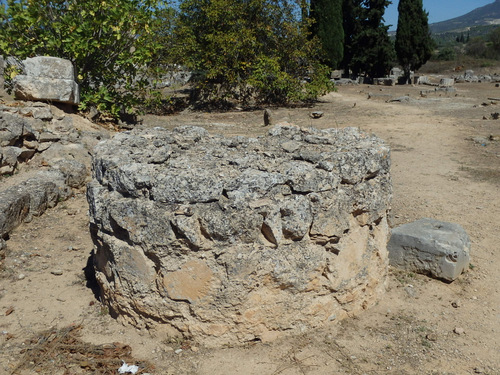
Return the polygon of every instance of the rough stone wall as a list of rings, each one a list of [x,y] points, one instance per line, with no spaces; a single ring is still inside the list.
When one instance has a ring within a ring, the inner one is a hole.
[[[210,135],[200,127],[180,127],[170,131],[160,128],[122,133],[96,147],[93,159],[93,180],[88,187],[91,228],[96,250],[95,265],[103,299],[118,318],[142,328],[170,327],[208,347],[254,340],[268,341],[285,334],[296,333],[341,319],[373,304],[383,291],[388,259],[386,248],[388,229],[386,217],[392,192],[390,176],[390,150],[383,142],[354,128],[319,130],[303,129],[293,126],[276,126],[265,137],[251,138]]]

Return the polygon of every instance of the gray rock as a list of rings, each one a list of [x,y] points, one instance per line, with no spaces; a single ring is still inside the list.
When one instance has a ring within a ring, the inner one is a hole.
[[[70,191],[64,183],[64,176],[56,172],[39,172],[37,176],[23,182],[0,192],[0,237],[3,237],[24,221],[30,221],[33,216],[39,216],[49,207],[55,206],[59,200],[66,199],[70,195]]]
[[[23,75],[18,75],[13,79],[14,89],[14,94],[16,99],[25,100],[48,100],[71,104],[78,104],[80,99],[79,94],[79,86],[75,81],[62,79],[48,78],[34,77]]]
[[[57,170],[60,171],[65,178],[65,184],[73,188],[78,188],[83,186],[85,182],[88,175],[87,169],[84,163],[79,162],[73,159],[60,159],[52,164],[52,167]]]
[[[27,100],[46,100],[55,101],[72,104],[78,104],[80,99],[79,96],[79,86],[74,80],[74,71],[71,61],[53,57],[42,56],[38,56],[33,58],[28,58],[22,62],[23,69],[23,73],[16,76],[13,80],[13,86],[16,99]],[[41,114],[42,117],[47,114]]]
[[[436,278],[451,282],[460,276],[468,267],[470,259],[470,240],[464,229],[458,224],[443,222],[425,218],[412,223],[402,225],[393,229],[388,245],[390,264],[396,267],[415,272],[426,274]]]
[[[411,100],[412,99],[408,96],[401,96],[403,97],[392,98],[386,101],[389,103],[397,102],[404,103],[409,103]]]
[[[427,76],[415,76],[414,79],[414,83],[416,84],[427,85],[431,83],[430,80],[431,79]]]
[[[69,80],[74,80],[75,78],[74,69],[72,63],[68,60],[65,59],[47,56],[37,56],[32,58],[28,58],[23,61],[24,67],[24,73],[28,76],[34,77],[58,79]]]
[[[455,81],[453,78],[442,78],[440,81],[440,87],[450,87],[454,85]]]
[[[32,129],[31,125],[28,120],[18,116],[5,112],[0,112],[0,147],[11,146],[22,144],[23,139],[26,138],[36,139],[38,134]]]
[[[354,128],[318,130],[287,125],[271,127],[267,136],[253,138],[212,136],[203,128],[181,127],[170,131],[160,128],[124,132],[96,146],[92,163],[93,179],[87,189],[92,236],[96,245],[95,268],[103,299],[122,321],[141,327],[168,324],[209,347],[258,339],[266,341],[282,335],[320,326],[334,315],[340,319],[371,304],[382,291],[388,262],[386,248],[388,229],[386,217],[392,192],[390,177],[390,151],[383,142]]]

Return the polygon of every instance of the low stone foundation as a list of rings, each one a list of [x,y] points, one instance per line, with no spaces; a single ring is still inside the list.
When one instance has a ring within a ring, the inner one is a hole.
[[[103,300],[120,320],[142,328],[168,326],[206,346],[271,340],[285,334],[299,333],[346,317],[373,304],[383,291],[388,261],[386,246],[389,231],[386,218],[392,192],[390,176],[390,150],[382,141],[355,128],[319,130],[290,126],[272,127],[267,136],[255,138],[217,136],[197,127],[180,127],[170,131],[160,128],[122,133],[96,146],[93,163],[93,179],[88,188],[91,230],[95,245],[95,268]]]

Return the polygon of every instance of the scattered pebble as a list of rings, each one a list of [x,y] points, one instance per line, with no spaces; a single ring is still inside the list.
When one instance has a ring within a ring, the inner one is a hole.
[[[22,273],[18,275],[18,280],[22,280],[25,279],[26,275]]]
[[[315,111],[310,113],[310,117],[316,119],[321,118],[324,114],[323,112],[319,111]]]
[[[426,339],[432,342],[436,342],[438,339],[438,337],[436,333],[430,333],[426,335]]]
[[[465,330],[464,329],[460,327],[456,327],[453,332],[458,335],[462,335],[465,334]]]
[[[183,350],[184,349],[177,349],[173,352],[176,354],[180,354]]]
[[[52,269],[51,274],[58,276],[63,275],[63,271],[58,269],[57,270],[53,270]]]
[[[195,346],[192,346],[191,349],[193,352],[198,352],[199,350],[199,348]]]

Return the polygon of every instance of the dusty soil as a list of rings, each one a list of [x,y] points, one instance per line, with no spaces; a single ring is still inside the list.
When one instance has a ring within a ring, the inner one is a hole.
[[[209,350],[188,342],[118,324],[102,306],[93,292],[88,262],[93,246],[88,231],[87,205],[84,191],[76,191],[74,197],[14,231],[8,241],[6,256],[0,266],[0,374],[92,374],[117,373],[122,360],[141,365],[139,373],[162,374],[284,374],[500,374],[500,143],[500,120],[490,120],[491,113],[500,112],[500,102],[487,98],[500,98],[500,89],[489,83],[457,85],[457,94],[420,96],[420,90],[430,88],[405,86],[385,87],[364,85],[338,88],[338,92],[327,95],[313,108],[273,109],[273,121],[321,128],[355,126],[378,135],[391,145],[394,195],[390,217],[392,226],[428,217],[461,224],[471,236],[471,268],[457,280],[449,284],[423,276],[391,269],[386,293],[376,306],[342,322],[275,342]],[[230,134],[256,135],[264,133],[262,110],[219,113],[184,112],[170,117],[146,116],[144,126],[173,126],[190,123],[206,127],[209,131]],[[409,96],[409,102],[386,103],[386,99]],[[325,114],[317,120],[309,117],[310,111],[321,111]],[[98,356],[109,353],[106,365]]]

